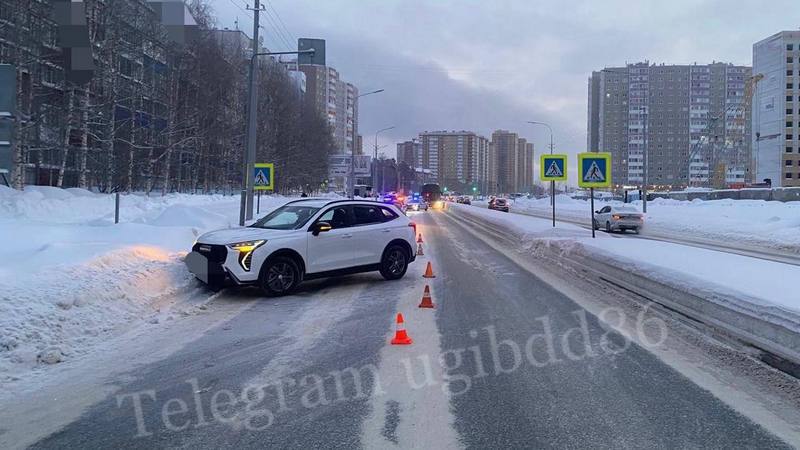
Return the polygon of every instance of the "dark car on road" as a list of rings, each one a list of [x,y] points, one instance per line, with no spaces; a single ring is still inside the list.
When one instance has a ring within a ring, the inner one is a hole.
[[[506,212],[509,212],[509,204],[507,199],[503,198],[496,198],[491,200],[490,201],[488,207],[489,209]]]

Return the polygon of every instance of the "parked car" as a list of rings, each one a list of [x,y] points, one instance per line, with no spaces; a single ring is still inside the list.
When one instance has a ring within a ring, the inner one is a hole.
[[[268,296],[288,295],[302,280],[378,270],[384,278],[390,280],[403,278],[409,264],[415,260],[416,225],[394,205],[367,200],[300,199],[288,203],[247,227],[228,228],[206,233],[200,236],[185,261],[191,273],[207,284],[218,287],[231,283],[238,285],[258,285]]]
[[[593,225],[595,229],[603,228],[607,232],[631,230],[638,234],[644,223],[644,215],[634,207],[630,206],[606,206],[595,212]]]
[[[462,204],[471,205],[471,200],[469,196],[463,196],[461,202]]]
[[[509,212],[509,203],[507,199],[503,198],[495,198],[489,202],[488,208],[494,210],[500,211]]]

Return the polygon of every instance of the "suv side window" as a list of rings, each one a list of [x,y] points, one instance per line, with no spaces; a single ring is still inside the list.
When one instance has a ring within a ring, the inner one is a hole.
[[[332,229],[343,228],[351,226],[351,219],[347,206],[338,206],[328,210],[319,217],[316,222],[327,222],[331,225]]]
[[[399,217],[395,212],[390,209],[385,207],[380,208],[384,218],[383,220],[386,222],[393,220]]]
[[[385,217],[381,207],[377,205],[354,205],[353,209],[356,226],[381,223],[385,221]]]
[[[600,213],[609,213],[611,211],[611,207],[610,206],[606,206],[600,210]]]

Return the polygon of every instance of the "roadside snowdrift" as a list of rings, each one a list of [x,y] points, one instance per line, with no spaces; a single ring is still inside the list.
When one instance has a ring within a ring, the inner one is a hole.
[[[60,189],[48,187],[28,187],[22,192],[0,187],[0,380],[14,378],[24,371],[45,364],[53,364],[87,352],[92,345],[134,325],[170,319],[194,306],[183,304],[197,285],[181,262],[197,235],[209,230],[234,226],[238,223],[239,199],[231,196],[171,194],[166,196],[122,195],[120,212],[121,224],[114,225],[114,199],[112,195],[99,194],[79,189]],[[280,196],[268,196],[261,199],[261,212],[264,213],[290,200]]]
[[[683,201],[659,198],[649,202],[643,234],[657,234],[677,237],[688,236],[718,241],[727,241],[745,245],[770,248],[790,253],[800,253],[800,202],[786,202],[755,200],[703,200]],[[556,203],[557,217],[569,220],[576,220],[589,222],[589,200],[577,200],[564,195],[558,195]],[[512,205],[513,209],[549,216],[551,212],[550,198],[537,199],[517,198]],[[595,200],[595,208],[599,209],[606,205],[622,205],[621,202]],[[641,210],[641,201],[632,204]]]
[[[743,256],[664,242],[616,237],[600,232],[592,240],[590,231],[573,225],[561,223],[554,229],[548,220],[493,211],[483,208],[450,204],[459,212],[479,217],[483,220],[503,227],[518,236],[525,249],[535,254],[547,250],[573,256],[591,256],[593,260],[601,261],[677,288],[689,291],[703,298],[731,308],[781,325],[800,333],[800,296],[792,289],[787,289],[787,280],[800,280],[800,267]]]

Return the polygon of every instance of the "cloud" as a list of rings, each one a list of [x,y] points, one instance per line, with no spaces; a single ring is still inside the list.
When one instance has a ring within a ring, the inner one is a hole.
[[[800,23],[796,0],[776,0],[766,3],[760,0],[643,0],[565,1],[491,0],[362,0],[357,1],[275,0],[270,2],[290,33],[289,41],[297,37],[325,37],[329,64],[337,68],[345,79],[354,83],[363,91],[384,87],[385,93],[361,99],[360,128],[367,148],[375,129],[393,125],[398,128],[380,136],[392,154],[397,141],[411,138],[420,131],[439,129],[470,129],[488,136],[495,127],[514,130],[534,141],[538,152],[544,150],[549,139],[544,129],[534,129],[524,123],[527,119],[552,123],[558,151],[573,153],[585,150],[587,78],[593,69],[646,60],[655,63],[707,63],[713,60],[749,65],[753,43],[783,29],[795,29]],[[244,0],[210,0],[218,11],[222,24],[230,27],[238,14],[243,30],[252,23],[242,19],[242,12],[231,8],[231,4]],[[286,49],[274,28],[282,28],[276,17],[265,18],[267,44],[278,49]]]

